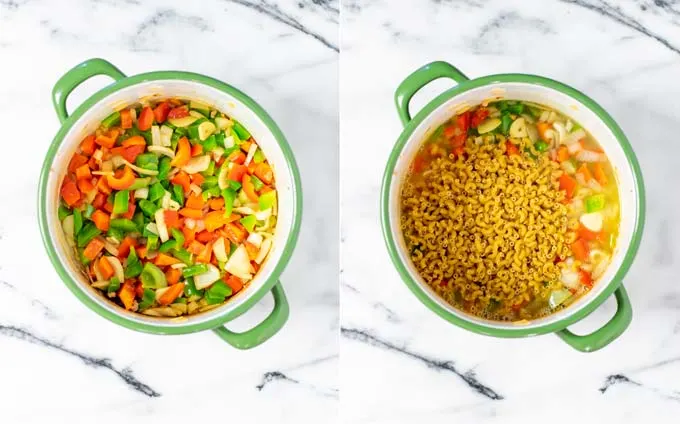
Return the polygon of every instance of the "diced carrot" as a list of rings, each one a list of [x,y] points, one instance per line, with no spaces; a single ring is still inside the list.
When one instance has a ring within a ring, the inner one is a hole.
[[[204,230],[196,234],[195,239],[199,241],[199,242],[206,243],[211,241],[215,239],[216,235],[208,230]]]
[[[171,179],[171,183],[179,185],[183,187],[184,193],[188,193],[190,191],[190,187],[191,183],[189,176],[186,172],[182,171],[180,171]]]
[[[123,304],[126,310],[130,310],[134,307],[135,301],[135,288],[134,284],[130,281],[126,281],[121,287],[118,293],[119,298]]]
[[[208,203],[211,210],[222,210],[224,207],[225,203],[224,198],[220,197],[212,199],[208,202]]]
[[[83,193],[88,193],[93,190],[95,189],[95,187],[92,183],[92,179],[82,179],[77,181],[77,183],[78,187],[82,194]]]
[[[92,157],[91,157],[87,163],[91,170],[97,170],[99,169],[99,165],[97,162],[97,161],[94,156]]]
[[[148,253],[148,249],[147,246],[141,246],[137,248],[136,249],[136,253],[138,257],[142,259],[146,258]]]
[[[157,123],[164,123],[167,118],[171,108],[171,105],[166,101],[164,102],[159,103],[153,111],[155,119]]]
[[[243,152],[247,154],[252,144],[252,142],[248,141],[242,141],[239,147]]]
[[[222,211],[211,211],[205,216],[204,221],[205,227],[208,232],[212,232],[225,225],[227,222]]]
[[[489,110],[488,109],[484,107],[480,107],[473,112],[471,117],[470,122],[471,127],[476,128],[487,118],[489,114]]]
[[[200,254],[203,250],[205,246],[201,243],[195,240],[189,244],[187,250],[191,253],[196,255]]]
[[[145,151],[146,147],[145,145],[135,145],[129,147],[123,148],[121,155],[129,162],[134,163],[137,157]]]
[[[560,189],[566,191],[566,198],[572,198],[577,185],[576,180],[572,177],[565,173],[559,177]]]
[[[258,164],[254,163],[256,162],[251,161],[247,166],[247,173],[251,175],[254,175],[255,172]]]
[[[137,247],[137,241],[133,238],[129,236],[126,236],[120,244],[118,248],[118,258],[122,259],[126,258],[129,254],[131,246],[132,247]]]
[[[104,242],[98,237],[91,240],[88,244],[83,251],[83,256],[90,260],[94,260],[104,247]]]
[[[579,270],[580,279],[581,283],[590,288],[593,284],[592,275],[588,272],[583,270]]]
[[[198,262],[206,263],[210,263],[212,255],[212,253],[213,241],[208,241],[210,242],[207,242],[203,250],[197,255],[196,260]]]
[[[106,194],[106,195],[111,194],[112,190],[111,189],[106,181],[106,178],[100,178],[97,183],[96,187],[101,193]]]
[[[143,298],[144,290],[144,288],[142,284],[136,284],[135,287],[135,291],[136,297],[140,299]]]
[[[245,239],[247,235],[246,230],[236,223],[228,223],[224,228],[226,236],[230,241],[236,244],[242,243]]]
[[[540,138],[544,140],[545,141],[547,141],[546,132],[547,131],[551,129],[551,124],[546,122],[537,122],[536,125]]]
[[[205,179],[200,173],[190,174],[191,182],[194,184],[198,186],[200,186],[204,183]]]
[[[467,134],[468,129],[470,125],[471,116],[471,112],[470,111],[466,111],[456,117],[456,124],[457,126],[460,130],[462,134]]]
[[[247,167],[243,165],[239,164],[234,164],[232,168],[229,171],[227,177],[230,180],[240,182],[243,176],[244,175],[245,175],[247,171]]]
[[[163,214],[164,214],[164,218],[166,226],[170,229],[172,228],[176,228],[178,229],[182,227],[182,220],[179,216],[178,212],[170,210],[165,210]]]
[[[557,153],[557,159],[560,163],[565,161],[569,159],[570,155],[567,147],[563,145],[562,145],[558,148]]]
[[[184,288],[184,283],[179,283],[171,286],[159,297],[158,302],[161,305],[168,305],[175,301],[183,292]]]
[[[250,200],[254,202],[257,202],[259,198],[255,190],[254,185],[251,180],[251,176],[246,174],[247,175],[243,175],[241,182],[242,183],[242,187],[245,193]]]
[[[125,140],[121,143],[121,146],[125,147],[138,146],[146,146],[146,142],[144,138],[142,136],[136,135],[131,137],[130,137]]]
[[[91,218],[97,228],[102,231],[108,231],[109,227],[110,219],[110,215],[98,209],[92,213]]]
[[[154,264],[158,266],[168,266],[182,262],[180,260],[164,253],[158,253],[158,254],[154,259]]]
[[[198,210],[202,209],[205,203],[203,199],[202,195],[198,195],[191,193],[193,194],[190,194],[186,201],[185,206],[185,207],[193,209],[198,209]]]
[[[92,134],[86,137],[81,141],[80,146],[82,152],[88,156],[90,156],[94,153],[95,149],[95,136]]]
[[[133,125],[131,113],[129,109],[125,109],[125,110],[120,111],[121,123],[121,128],[124,129],[128,129],[132,128],[132,123]]]
[[[202,210],[193,209],[189,208],[184,208],[179,210],[179,214],[185,217],[195,219],[200,219],[204,216]]]
[[[588,255],[589,251],[588,246],[585,240],[581,239],[577,239],[576,241],[571,244],[571,249],[574,256],[577,260],[584,261],[588,259]]]
[[[225,281],[226,284],[231,288],[233,293],[237,293],[238,292],[243,288],[243,284],[242,280],[237,277],[233,275],[230,275]]]
[[[521,153],[520,152],[517,146],[516,146],[512,143],[510,141],[506,141],[506,152],[508,156],[514,155],[518,155]]]
[[[272,184],[274,178],[272,169],[269,164],[265,162],[260,162],[262,163],[257,164],[254,172],[256,176],[266,184]]]
[[[604,231],[597,232],[593,232],[589,230],[583,226],[580,226],[577,232],[579,238],[589,241],[593,241],[604,242],[606,237],[606,235]]]
[[[68,170],[70,172],[75,172],[77,168],[88,163],[88,158],[85,156],[78,153],[74,154],[69,163]]]
[[[96,209],[100,209],[104,206],[106,202],[107,196],[102,193],[97,193],[94,198],[92,204],[92,206],[96,208]]]
[[[67,205],[71,207],[77,203],[81,199],[81,194],[75,182],[69,179],[63,184],[60,192],[61,196]]]
[[[104,205],[103,209],[110,214],[113,213],[113,203],[107,198],[106,202]]]
[[[239,151],[235,151],[228,156],[227,160],[234,163],[238,164],[242,164],[245,162],[246,156],[243,152]]]
[[[181,229],[185,239],[184,246],[188,246],[191,242],[195,240],[195,231],[196,230],[188,228],[185,224]]]
[[[108,259],[104,256],[103,256],[99,259],[98,264],[99,270],[104,278],[105,279],[109,279],[113,276],[115,272],[113,267]]]
[[[583,178],[587,183],[591,178],[592,180],[592,176],[588,167],[586,163],[583,163],[578,169],[575,173],[582,175]]]
[[[597,162],[595,162],[593,166],[593,173],[596,180],[600,185],[604,187],[608,184],[608,179],[601,163]]]
[[[178,269],[173,268],[169,268],[165,273],[166,278],[168,285],[173,285],[178,283],[180,279],[182,274],[180,270]]]
[[[143,108],[138,118],[137,122],[137,126],[140,131],[146,131],[150,129],[153,123],[154,118],[154,114],[152,109],[148,106]]]
[[[191,148],[191,156],[194,157],[202,154],[203,150],[203,149],[202,145],[197,143],[198,144],[194,144]]]
[[[110,148],[114,147],[115,145],[115,139],[109,136],[104,135],[100,135],[95,138],[95,143],[103,147]]]

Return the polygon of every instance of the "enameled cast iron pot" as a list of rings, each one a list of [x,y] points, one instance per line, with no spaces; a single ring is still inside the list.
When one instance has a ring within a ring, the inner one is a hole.
[[[477,333],[498,337],[522,337],[551,333],[555,333],[575,349],[582,351],[594,351],[607,345],[623,333],[632,319],[632,309],[622,281],[633,261],[639,246],[643,229],[645,210],[645,193],[639,164],[629,142],[620,128],[606,111],[591,99],[575,89],[553,80],[538,76],[519,74],[504,74],[487,76],[471,80],[450,64],[443,62],[433,62],[415,71],[400,84],[395,95],[396,107],[404,128],[389,158],[383,180],[381,198],[381,217],[384,237],[392,260],[405,283],[420,301],[441,317],[456,325]],[[421,278],[409,258],[400,228],[399,198],[404,177],[415,154],[429,134],[465,106],[474,106],[493,98],[530,101],[551,107],[578,122],[591,133],[605,151],[614,168],[619,188],[621,221],[619,235],[610,265],[591,291],[566,308],[556,313],[536,320],[508,323],[485,320],[456,309],[440,298]],[[613,318],[597,331],[587,335],[576,335],[566,328],[582,319],[596,309],[612,294],[617,298],[617,309]],[[439,78],[450,78],[458,84],[434,99],[412,118],[409,112],[409,102],[413,95],[425,85]]]
[[[302,199],[300,176],[292,151],[283,134],[267,113],[254,101],[236,88],[214,79],[194,73],[169,71],[153,72],[128,77],[110,63],[101,59],[91,59],[71,69],[57,82],[53,90],[53,101],[57,115],[62,124],[47,153],[40,177],[38,205],[41,234],[49,257],[62,280],[73,293],[92,310],[115,323],[134,330],[159,334],[182,334],[206,330],[212,330],[232,346],[245,349],[259,345],[278,332],[287,321],[289,308],[282,286],[278,279],[290,258],[297,240],[300,226]],[[172,318],[150,317],[127,311],[107,300],[90,286],[63,234],[57,213],[59,202],[59,188],[72,155],[85,135],[95,130],[101,120],[114,111],[137,102],[140,98],[177,97],[197,100],[210,105],[241,122],[255,138],[272,165],[277,183],[278,199],[278,217],[273,246],[265,263],[251,282],[224,305],[197,315]],[[257,326],[242,333],[231,332],[222,325],[244,313],[255,304],[270,290],[273,295],[275,304],[272,312]],[[70,115],[66,112],[66,98],[79,84],[96,75],[110,76],[114,82],[91,96]]]

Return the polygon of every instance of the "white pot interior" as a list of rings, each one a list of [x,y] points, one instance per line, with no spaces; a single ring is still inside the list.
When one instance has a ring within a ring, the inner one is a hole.
[[[634,182],[634,176],[623,149],[610,129],[593,111],[579,101],[559,91],[547,87],[525,83],[496,83],[466,91],[450,99],[435,110],[420,123],[408,140],[397,161],[390,189],[389,220],[398,248],[398,254],[414,280],[418,282],[423,292],[445,309],[464,320],[489,327],[508,329],[526,329],[540,327],[559,321],[570,315],[577,313],[600,294],[612,281],[614,276],[621,265],[627,249],[631,241],[638,213],[636,200],[638,195]],[[440,298],[422,279],[413,265],[408,254],[399,225],[400,221],[399,198],[403,181],[411,161],[426,138],[440,125],[466,106],[475,106],[486,100],[500,97],[506,99],[531,101],[551,107],[579,123],[594,136],[605,152],[614,168],[617,180],[620,198],[621,221],[619,234],[611,264],[591,291],[566,308],[554,314],[535,320],[506,323],[482,319],[455,308]]]
[[[197,82],[177,80],[157,80],[129,86],[109,95],[85,112],[67,133],[54,158],[47,185],[47,221],[50,235],[54,241],[57,254],[71,276],[88,296],[103,307],[130,320],[142,323],[171,327],[204,322],[225,314],[241,305],[264,285],[282,256],[285,244],[291,235],[294,219],[295,197],[294,178],[278,141],[261,118],[236,98],[222,91]],[[58,219],[59,189],[71,157],[75,152],[81,140],[98,127],[100,121],[115,110],[119,110],[144,98],[161,98],[174,97],[197,100],[208,104],[242,123],[256,140],[268,159],[274,171],[278,194],[278,217],[273,246],[266,261],[253,280],[242,290],[221,307],[200,314],[169,319],[150,317],[126,311],[104,298],[97,290],[92,288],[72,250],[67,243]]]

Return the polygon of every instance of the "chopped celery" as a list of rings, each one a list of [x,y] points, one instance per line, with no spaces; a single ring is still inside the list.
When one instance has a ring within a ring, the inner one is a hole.
[[[118,214],[122,214],[126,213],[128,209],[129,197],[129,190],[121,190],[116,192],[114,196],[113,213]]]
[[[257,177],[253,175],[252,177],[251,175],[251,181],[253,184],[255,191],[259,191],[260,190],[264,187],[264,183]]]
[[[605,208],[605,196],[602,194],[596,194],[585,198],[585,202],[584,203],[586,212],[589,213],[599,211]]]
[[[233,123],[233,129],[234,131],[237,135],[239,139],[244,141],[250,139],[251,135],[239,122],[234,120]]]
[[[108,129],[111,127],[119,125],[121,121],[121,117],[120,112],[117,111],[104,118],[101,122],[102,127]]]
[[[259,197],[258,201],[260,210],[266,210],[270,208],[274,205],[276,198],[276,191],[270,191],[268,192],[263,194]]]
[[[144,288],[153,288],[157,289],[160,288],[167,287],[167,281],[165,276],[162,270],[158,267],[150,262],[147,262],[144,266],[140,276],[141,281]]]
[[[249,215],[240,219],[240,223],[249,231],[247,232],[252,232],[254,229],[255,224],[256,226],[257,219],[255,215]]]

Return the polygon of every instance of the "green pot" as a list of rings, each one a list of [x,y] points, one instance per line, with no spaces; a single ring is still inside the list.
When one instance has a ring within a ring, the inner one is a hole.
[[[158,334],[183,334],[211,329],[226,342],[239,349],[247,349],[259,345],[277,333],[287,321],[289,308],[279,277],[290,259],[298,237],[301,218],[302,196],[299,172],[291,149],[280,129],[271,118],[254,100],[235,88],[217,80],[194,73],[171,71],[152,72],[128,77],[110,63],[101,59],[91,59],[76,66],[59,79],[53,90],[53,101],[57,115],[62,124],[47,153],[40,177],[38,200],[40,229],[47,253],[57,272],[68,288],[88,307],[112,322],[134,330]],[[59,189],[69,161],[84,136],[95,130],[101,120],[111,113],[144,98],[178,97],[197,100],[215,107],[240,121],[256,139],[273,167],[278,186],[278,219],[273,247],[259,272],[249,285],[222,306],[200,314],[172,319],[149,317],[124,310],[106,299],[96,290],[91,287],[65,238],[58,219]],[[240,333],[229,331],[224,325],[247,311],[271,290],[275,304],[272,312],[260,323],[250,330]],[[97,75],[106,75],[115,81],[91,96],[71,114],[67,113],[66,100],[71,91],[86,80]]]
[[[584,94],[564,84],[539,76],[519,74],[499,74],[470,80],[456,68],[445,62],[433,62],[415,71],[400,84],[395,95],[397,111],[404,126],[404,130],[394,146],[384,173],[381,196],[381,218],[384,236],[390,256],[404,282],[420,301],[445,320],[473,332],[498,337],[522,337],[554,333],[575,349],[588,352],[602,348],[620,336],[628,326],[632,318],[631,305],[622,282],[635,257],[642,236],[645,212],[645,193],[640,167],[630,144],[621,129],[604,109]],[[403,180],[411,161],[428,135],[463,107],[476,105],[492,98],[502,98],[531,101],[549,106],[572,118],[586,128],[599,142],[615,168],[621,201],[621,216],[620,233],[611,264],[592,290],[565,309],[546,317],[526,322],[505,323],[478,318],[453,307],[441,299],[420,277],[410,260],[399,226],[399,197]],[[589,335],[576,335],[566,328],[595,311],[612,293],[617,298],[617,313],[602,327]],[[436,97],[412,118],[409,112],[409,104],[413,95],[425,85],[439,78],[451,78],[457,85]]]

